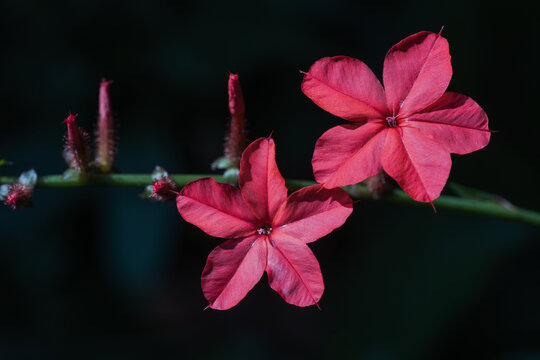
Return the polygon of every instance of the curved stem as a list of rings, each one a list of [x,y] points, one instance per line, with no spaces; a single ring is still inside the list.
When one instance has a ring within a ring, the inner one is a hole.
[[[444,195],[435,200],[434,204],[437,208],[493,217],[540,227],[540,213],[496,201]],[[49,188],[95,186],[145,186],[152,183],[151,174],[109,174],[107,175],[97,175],[86,178],[75,177],[63,180],[61,175],[49,175],[39,177],[36,188]],[[394,190],[392,194],[382,197],[381,201],[419,206],[430,206],[429,204],[417,202],[410,198],[407,194],[400,190]],[[219,175],[199,174],[173,174],[169,176],[181,187],[190,181],[204,177],[213,177],[216,181],[223,182],[223,176]],[[345,188],[353,199],[374,200],[371,194],[363,184],[359,184]],[[292,179],[286,181],[290,190],[296,190],[306,186],[315,185],[313,181]],[[12,184],[17,182],[17,177],[0,176],[0,184]]]

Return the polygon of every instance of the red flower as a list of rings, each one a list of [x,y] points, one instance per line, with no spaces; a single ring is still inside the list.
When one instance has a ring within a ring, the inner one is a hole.
[[[317,261],[306,243],[315,241],[343,224],[352,211],[352,201],[343,189],[324,189],[320,184],[304,188],[287,197],[287,189],[275,161],[275,145],[272,139],[259,138],[244,151],[240,165],[239,188],[226,184],[218,183],[209,177],[190,182],[183,189],[177,198],[178,209],[183,218],[213,236],[230,239],[213,250],[209,256],[202,274],[202,290],[212,308],[223,310],[235,306],[259,280],[266,270],[270,285],[289,303],[299,306],[316,305],[324,290],[322,275]]]
[[[302,85],[302,91],[323,109],[353,123],[335,127],[329,130],[317,141],[312,163],[316,180],[328,188],[354,184],[376,174],[382,169],[387,173],[416,201],[430,202],[438,197],[447,180],[451,165],[450,153],[467,154],[488,145],[490,135],[487,116],[480,106],[467,96],[445,91],[451,79],[452,71],[447,40],[439,34],[424,31],[408,37],[391,48],[385,58],[383,74],[384,89],[370,69],[361,61],[343,56],[322,59],[316,62],[305,75]]]

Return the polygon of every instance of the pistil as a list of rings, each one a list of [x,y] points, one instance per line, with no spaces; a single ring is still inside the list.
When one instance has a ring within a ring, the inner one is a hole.
[[[257,233],[260,235],[270,235],[273,229],[271,226],[267,224],[261,227],[257,230]]]

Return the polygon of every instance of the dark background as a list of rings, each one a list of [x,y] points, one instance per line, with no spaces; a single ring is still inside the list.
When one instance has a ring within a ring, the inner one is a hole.
[[[35,208],[16,212],[0,207],[0,359],[177,359],[181,358],[290,359],[540,359],[540,232],[536,228],[443,210],[435,215],[429,207],[417,208],[380,203],[358,203],[345,226],[310,246],[320,261],[327,288],[318,309],[289,306],[268,286],[266,277],[231,311],[206,310],[199,279],[208,253],[220,242],[181,220],[173,204],[150,203],[140,199],[137,188],[79,189],[42,189],[35,193]],[[385,52],[402,38],[422,30],[439,31],[449,40],[454,74],[449,90],[470,95],[488,112],[491,128],[498,130],[487,148],[466,156],[454,156],[450,180],[494,192],[519,205],[538,209],[539,146],[538,87],[538,10],[518,0],[500,5],[462,0],[449,2],[325,1],[207,1],[185,2],[147,1],[5,1],[0,2],[0,157],[15,162],[0,173],[15,175],[33,166],[39,174],[61,173],[65,167],[61,156],[63,121],[70,110],[79,114],[78,123],[91,131],[96,117],[99,79],[113,79],[112,100],[121,137],[116,167],[125,172],[149,172],[158,163],[174,173],[209,173],[209,164],[222,154],[223,133],[228,119],[226,82],[228,70],[239,73],[245,95],[251,140],[274,133],[280,170],[288,178],[312,179],[310,161],[315,141],[326,129],[344,122],[318,108],[300,92],[301,73],[323,56],[348,55],[364,60],[380,78]]]

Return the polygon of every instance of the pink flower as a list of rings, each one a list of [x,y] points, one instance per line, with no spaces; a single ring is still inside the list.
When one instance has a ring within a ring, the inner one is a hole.
[[[355,184],[383,170],[396,180],[405,192],[418,201],[431,202],[439,196],[447,180],[451,165],[450,153],[465,154],[481,149],[489,143],[488,117],[480,106],[469,97],[453,92],[445,93],[452,75],[449,50],[447,40],[439,34],[424,31],[408,37],[391,48],[385,58],[383,74],[384,89],[370,69],[361,61],[343,56],[322,59],[316,62],[305,75],[302,85],[303,92],[322,108],[352,123],[328,129],[317,141],[312,163],[316,180],[327,188]]]
[[[259,280],[266,270],[270,285],[275,290],[289,303],[299,306],[316,305],[323,293],[324,285],[319,265],[314,255],[306,244],[315,241],[343,224],[352,211],[352,203],[347,193],[340,189],[325,189],[320,184],[304,188],[287,197],[287,189],[275,161],[275,145],[272,139],[260,138],[251,144],[243,153],[239,172],[239,189],[231,185],[216,182],[210,177],[189,182],[182,190],[177,198],[178,210],[183,218],[213,236],[229,239],[213,250],[209,256],[201,278],[203,292],[211,308],[223,310],[235,306]]]

